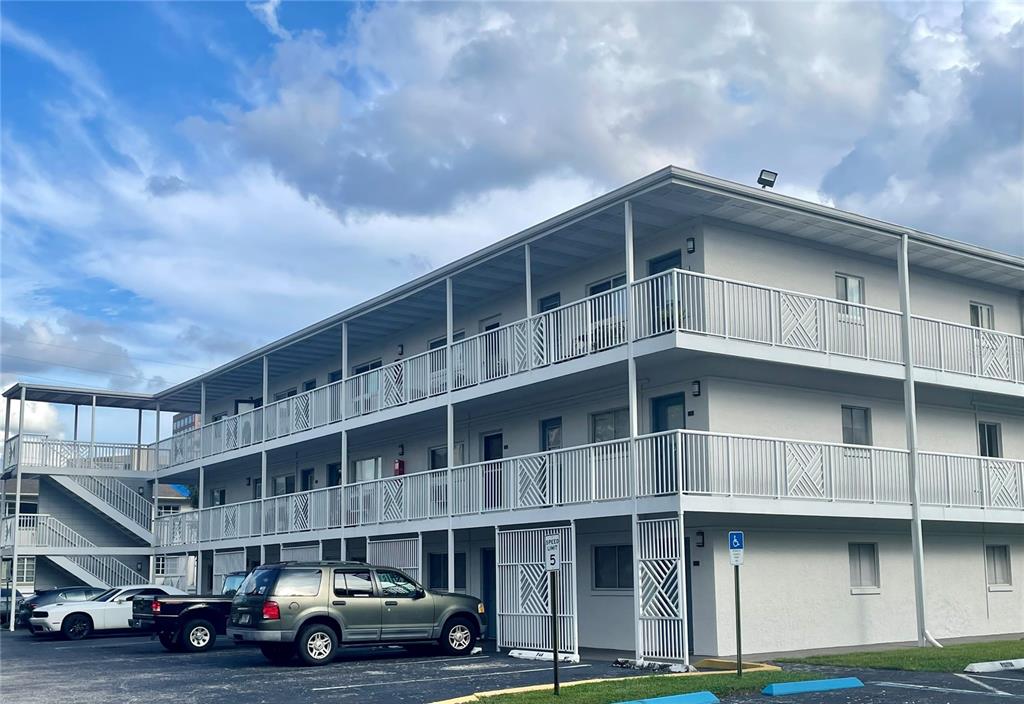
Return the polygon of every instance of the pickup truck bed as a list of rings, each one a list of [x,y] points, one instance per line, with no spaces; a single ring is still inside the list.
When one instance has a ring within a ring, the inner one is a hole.
[[[220,595],[200,595],[196,596],[170,596],[140,597],[133,600],[133,612],[130,624],[132,629],[154,633],[168,651],[202,652],[211,649],[215,644],[217,635],[225,633],[227,620],[231,610],[232,597]]]

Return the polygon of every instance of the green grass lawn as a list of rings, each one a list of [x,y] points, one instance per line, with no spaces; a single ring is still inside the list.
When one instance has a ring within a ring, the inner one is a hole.
[[[606,682],[562,687],[560,696],[554,696],[550,690],[501,695],[482,699],[487,704],[613,704],[619,702],[707,690],[720,696],[731,693],[759,690],[768,684],[820,678],[817,674],[786,672],[754,672],[745,674],[740,679],[734,674],[678,677],[664,676],[645,676]]]
[[[793,659],[780,659],[780,662],[789,662],[810,664],[897,670],[948,672],[961,672],[969,663],[1024,658],[1024,640],[997,641],[949,645],[942,648],[907,648],[884,651],[824,655]]]

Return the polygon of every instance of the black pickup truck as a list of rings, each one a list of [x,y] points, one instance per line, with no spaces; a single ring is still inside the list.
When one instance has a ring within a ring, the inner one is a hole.
[[[247,573],[242,571],[226,574],[221,595],[169,596],[140,597],[133,600],[133,612],[130,624],[132,629],[154,633],[167,650],[173,652],[204,652],[214,647],[218,634],[225,634],[234,594],[244,580]]]

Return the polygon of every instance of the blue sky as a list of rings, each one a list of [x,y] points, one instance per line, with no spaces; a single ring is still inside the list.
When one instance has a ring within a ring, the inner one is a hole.
[[[153,390],[197,373],[668,163],[750,183],[762,166],[779,170],[778,191],[1023,255],[1024,5],[1008,3],[865,3],[483,4],[219,3],[3,3],[0,48],[3,355],[0,382],[30,381]],[[32,429],[67,433],[67,415],[39,406],[26,416]]]

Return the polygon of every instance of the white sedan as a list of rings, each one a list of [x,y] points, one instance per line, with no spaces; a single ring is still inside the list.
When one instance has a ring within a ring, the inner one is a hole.
[[[137,596],[174,595],[183,595],[187,593],[174,587],[148,584],[144,585],[129,585],[111,588],[92,600],[61,603],[46,606],[32,613],[30,624],[33,634],[59,633],[69,640],[79,640],[87,637],[94,631],[102,630],[127,629],[132,616],[132,599]]]

